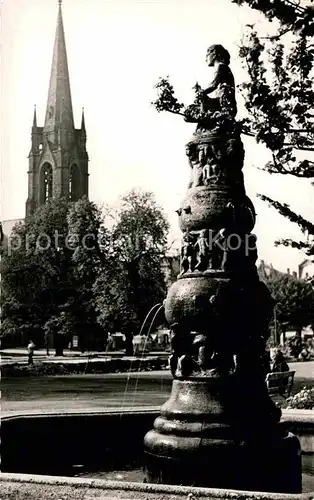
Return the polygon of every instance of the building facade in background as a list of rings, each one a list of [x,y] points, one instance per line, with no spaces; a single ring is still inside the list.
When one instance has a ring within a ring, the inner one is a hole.
[[[306,279],[313,278],[314,276],[314,261],[309,259],[304,259],[298,267],[298,277],[301,279]]]

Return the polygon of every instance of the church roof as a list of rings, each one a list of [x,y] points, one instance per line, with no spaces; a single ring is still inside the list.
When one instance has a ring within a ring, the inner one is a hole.
[[[61,2],[59,1],[58,15],[53,54],[49,88],[44,129],[44,132],[52,132],[57,129],[63,128],[73,130],[74,128],[74,123],[69,76],[67,56],[64,29],[63,22]]]

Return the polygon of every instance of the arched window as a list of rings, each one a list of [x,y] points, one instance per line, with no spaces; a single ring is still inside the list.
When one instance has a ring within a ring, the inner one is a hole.
[[[51,164],[47,163],[46,163],[42,166],[40,174],[40,203],[43,204],[47,202],[48,200],[52,198],[53,188],[53,179],[52,168]]]
[[[80,197],[80,174],[78,166],[76,164],[72,164],[70,168],[69,181],[69,200],[72,201],[77,201]]]

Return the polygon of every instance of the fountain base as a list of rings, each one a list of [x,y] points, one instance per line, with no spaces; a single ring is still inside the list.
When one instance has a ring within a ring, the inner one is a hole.
[[[234,489],[288,493],[297,493],[302,491],[301,467],[301,453],[299,441],[292,433],[286,431],[284,425],[277,423],[278,415],[262,386],[253,383],[245,386],[236,378],[228,377],[224,378],[202,378],[191,380],[174,380],[171,396],[161,409],[161,415],[154,421],[154,429],[147,433],[144,440],[147,482]]]

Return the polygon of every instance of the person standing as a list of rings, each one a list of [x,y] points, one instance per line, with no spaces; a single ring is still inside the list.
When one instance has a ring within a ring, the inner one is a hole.
[[[29,365],[33,364],[33,357],[34,353],[35,345],[31,339],[27,347],[28,353],[28,363]]]

